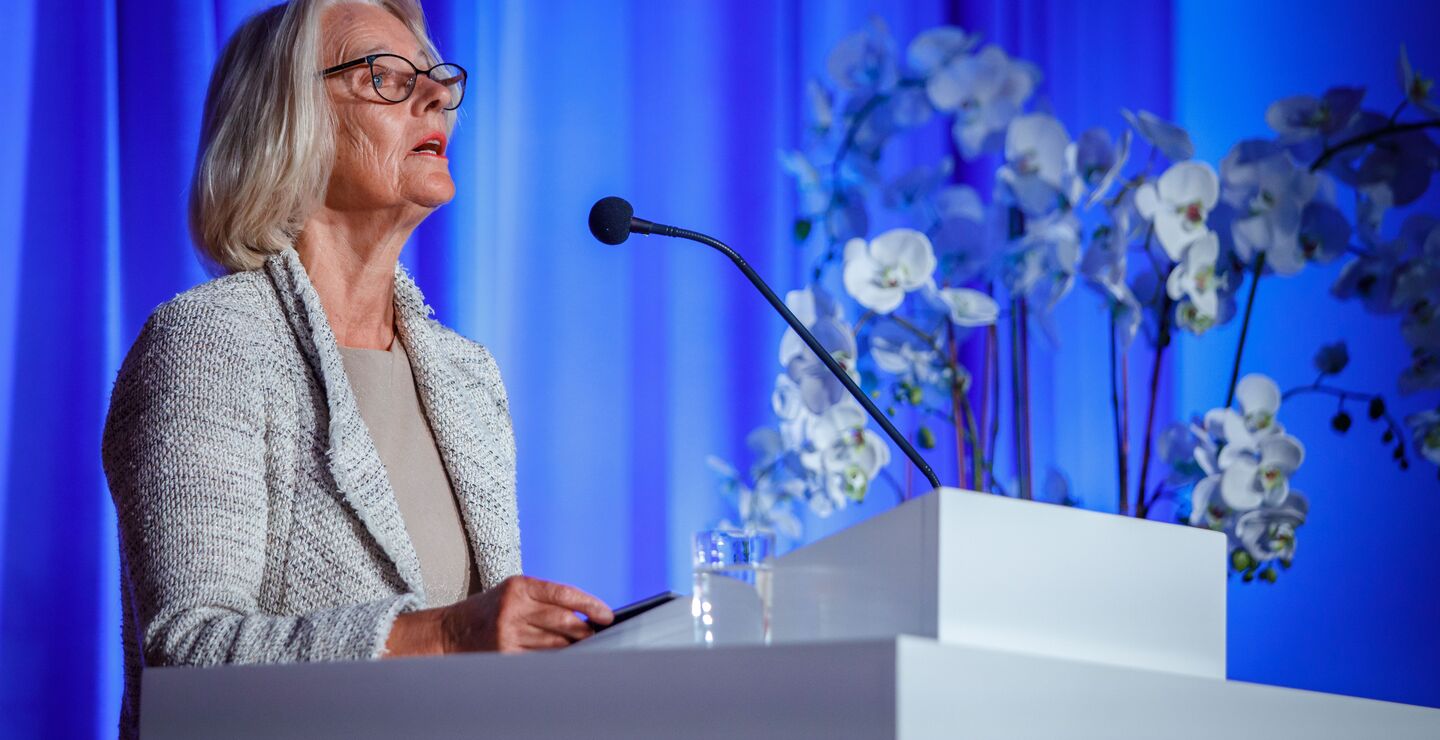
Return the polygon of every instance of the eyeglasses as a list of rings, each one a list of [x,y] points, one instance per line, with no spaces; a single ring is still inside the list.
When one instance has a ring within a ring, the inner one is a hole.
[[[441,63],[422,71],[404,57],[388,53],[371,55],[343,63],[323,70],[320,75],[325,76],[362,65],[368,65],[371,84],[382,99],[394,103],[404,102],[413,92],[419,75],[423,74],[445,87],[449,93],[450,103],[443,110],[455,110],[462,102],[467,74],[462,66],[451,63]]]

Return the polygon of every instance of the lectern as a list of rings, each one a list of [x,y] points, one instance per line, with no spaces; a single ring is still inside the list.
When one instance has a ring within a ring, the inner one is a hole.
[[[945,488],[780,558],[775,565],[774,640],[770,646],[695,647],[688,601],[677,601],[559,652],[510,656],[480,654],[364,662],[150,669],[143,674],[141,726],[144,737],[427,737],[804,738],[1255,737],[1272,738],[1440,737],[1440,710],[1225,680],[1226,539],[1219,533]]]

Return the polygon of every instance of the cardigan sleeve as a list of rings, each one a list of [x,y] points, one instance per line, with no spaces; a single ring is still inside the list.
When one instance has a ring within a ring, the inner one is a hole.
[[[267,401],[262,371],[266,348],[257,345],[254,322],[264,320],[212,302],[175,300],[154,312],[123,364],[114,387],[102,445],[104,465],[116,510],[123,569],[128,580],[132,614],[145,665],[200,665],[379,658],[396,615],[421,607],[418,596],[406,594],[295,615],[268,614],[257,607],[266,558],[269,510],[266,476]]]

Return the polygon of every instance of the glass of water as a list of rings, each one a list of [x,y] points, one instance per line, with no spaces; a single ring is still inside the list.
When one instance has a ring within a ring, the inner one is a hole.
[[[694,582],[692,601],[695,642],[709,647],[719,645],[766,644],[770,643],[773,563],[775,542],[774,533],[736,530],[705,530],[695,533],[692,551]]]

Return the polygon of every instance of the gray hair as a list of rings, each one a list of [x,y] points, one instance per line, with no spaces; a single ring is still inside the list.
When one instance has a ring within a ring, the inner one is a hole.
[[[224,273],[258,269],[267,257],[291,245],[310,213],[323,201],[333,165],[336,121],[321,75],[321,12],[326,6],[347,1],[380,6],[403,21],[435,63],[442,59],[428,35],[422,10],[417,0],[293,0],[252,15],[230,37],[211,75],[203,113],[199,149],[191,185],[188,210],[190,230],[203,259]],[[447,121],[453,127],[454,111],[446,111]]]

